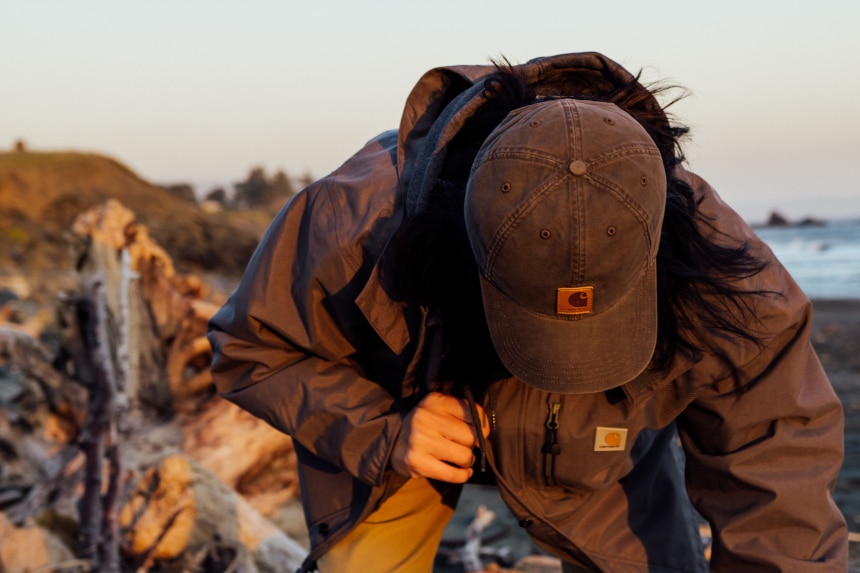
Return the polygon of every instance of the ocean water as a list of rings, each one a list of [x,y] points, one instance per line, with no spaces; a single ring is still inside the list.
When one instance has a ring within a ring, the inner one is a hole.
[[[860,220],[825,221],[821,226],[764,227],[755,229],[759,237],[767,243],[809,297],[815,299],[860,299]]]

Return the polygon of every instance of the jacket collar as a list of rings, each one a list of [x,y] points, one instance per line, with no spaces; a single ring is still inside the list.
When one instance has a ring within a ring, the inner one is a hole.
[[[382,284],[380,262],[377,261],[366,284],[355,300],[355,302],[375,332],[395,354],[400,354],[408,344],[411,338],[406,318],[406,304],[393,301],[385,291]]]
[[[478,80],[494,71],[494,66],[456,66],[436,68],[424,74],[408,97],[398,133],[397,161],[400,187],[404,190],[407,213],[419,212],[431,202],[430,195],[444,163],[448,145],[466,121],[485,101],[483,86]],[[567,54],[534,59],[524,64],[515,66],[516,70],[534,90],[536,95],[573,96],[567,83],[556,84],[555,72],[564,71],[567,80],[578,77],[583,84],[602,84],[608,90],[635,82],[634,76],[614,61],[597,52]],[[654,111],[662,113],[659,103],[644,87],[639,86],[648,97],[647,103]]]

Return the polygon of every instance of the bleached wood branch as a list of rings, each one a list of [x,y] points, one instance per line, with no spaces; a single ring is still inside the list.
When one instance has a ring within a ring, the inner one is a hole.
[[[482,561],[481,557],[489,557],[496,561],[506,562],[510,560],[512,555],[510,549],[506,547],[493,547],[484,544],[500,539],[508,533],[504,530],[491,536],[485,536],[484,532],[497,515],[482,504],[477,510],[476,516],[467,528],[465,539],[455,540],[444,540],[438,551],[440,555],[447,557],[449,563],[462,563],[465,571],[469,573],[486,571]]]
[[[469,525],[466,532],[466,542],[464,546],[461,550],[464,569],[467,573],[473,573],[483,571],[483,564],[480,557],[480,553],[482,541],[482,532],[495,518],[495,513],[484,505],[480,505],[477,510],[475,519]]]

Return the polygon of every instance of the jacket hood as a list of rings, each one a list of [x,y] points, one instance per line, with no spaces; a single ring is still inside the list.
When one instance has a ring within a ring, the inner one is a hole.
[[[405,193],[406,216],[426,210],[431,198],[431,193],[444,165],[449,144],[468,118],[472,116],[485,100],[482,79],[495,71],[494,65],[437,67],[425,73],[410,93],[403,113],[398,134],[397,160],[401,191]],[[645,93],[646,106],[662,114],[661,106],[645,87],[635,82],[635,77],[616,62],[597,52],[585,52],[538,58],[514,67],[527,81],[538,97],[555,96],[576,97],[575,88],[571,94],[571,82],[607,91],[634,83]],[[566,80],[563,86],[554,81],[563,71]]]

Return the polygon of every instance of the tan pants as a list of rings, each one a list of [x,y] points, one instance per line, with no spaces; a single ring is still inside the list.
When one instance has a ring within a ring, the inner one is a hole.
[[[424,479],[410,479],[372,514],[318,560],[317,565],[320,573],[349,573],[354,571],[361,573],[432,573],[434,560],[444,529],[452,517],[461,486],[453,484],[442,484]],[[563,573],[575,573],[587,570],[565,563],[563,567]]]
[[[425,479],[410,479],[362,523],[336,544],[316,562],[320,573],[378,572],[429,573],[433,572],[433,562],[444,530],[453,514],[459,492],[460,485],[432,483]]]

